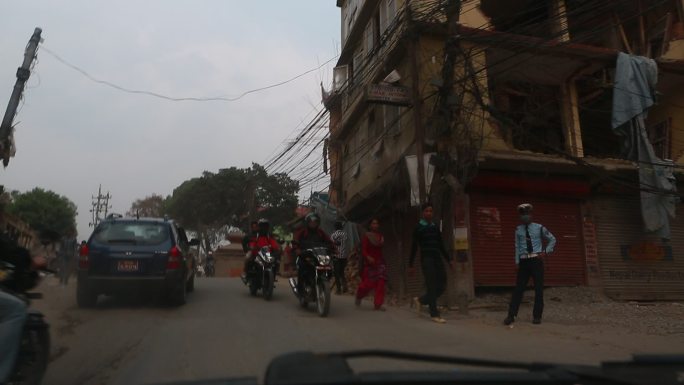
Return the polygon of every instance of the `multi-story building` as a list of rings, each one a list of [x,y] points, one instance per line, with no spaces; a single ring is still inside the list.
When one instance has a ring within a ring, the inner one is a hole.
[[[469,297],[477,286],[512,286],[514,282],[513,233],[517,220],[516,205],[528,201],[535,206],[534,216],[558,237],[557,250],[547,261],[546,285],[601,285],[612,298],[649,299],[684,298],[684,209],[671,203],[678,198],[669,178],[649,182],[649,175],[673,172],[678,181],[684,180],[684,10],[681,1],[535,0],[506,1],[486,0],[337,0],[341,13],[341,51],[331,92],[324,97],[331,116],[330,136],[331,200],[349,220],[364,222],[375,216],[381,220],[386,238],[391,290],[404,297],[420,291],[421,280],[405,275],[413,227],[419,216],[417,204],[430,200],[435,204],[442,228],[458,264],[447,300]],[[642,102],[657,99],[647,114],[629,115],[627,125],[612,126],[625,111],[623,91]],[[667,208],[677,211],[669,221],[669,239],[644,229],[644,216],[651,221]],[[649,63],[657,63],[657,82],[635,94],[631,86],[648,84]],[[643,63],[630,78],[617,63],[622,52],[630,63]],[[644,158],[650,145],[652,158]]]

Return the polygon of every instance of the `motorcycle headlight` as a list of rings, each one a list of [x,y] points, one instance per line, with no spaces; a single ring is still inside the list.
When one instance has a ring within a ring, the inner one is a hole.
[[[264,254],[264,260],[269,263],[273,263],[275,259],[270,253],[266,253],[268,254]]]
[[[330,263],[330,256],[328,255],[317,255],[319,263],[325,265],[329,265]]]

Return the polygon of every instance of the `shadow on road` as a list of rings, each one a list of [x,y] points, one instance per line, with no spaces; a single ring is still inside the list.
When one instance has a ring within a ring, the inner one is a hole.
[[[127,293],[113,296],[105,296],[101,295],[94,309],[99,310],[110,310],[126,308],[144,308],[167,309],[176,309],[178,306],[169,305],[165,300],[158,295],[135,293]]]

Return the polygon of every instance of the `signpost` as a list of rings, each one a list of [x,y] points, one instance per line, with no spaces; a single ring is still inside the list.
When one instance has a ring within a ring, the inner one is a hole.
[[[410,89],[406,87],[381,84],[370,84],[367,89],[366,96],[369,103],[391,104],[396,105],[407,106],[411,104],[410,93]]]

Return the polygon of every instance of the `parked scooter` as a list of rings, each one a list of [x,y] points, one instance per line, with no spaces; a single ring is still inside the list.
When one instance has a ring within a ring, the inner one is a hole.
[[[22,272],[16,271],[15,266],[7,262],[0,262],[0,290],[18,298],[27,304],[27,315],[23,330],[18,354],[13,373],[8,383],[19,385],[36,385],[40,384],[47,368],[50,351],[50,343],[49,326],[45,320],[43,314],[36,310],[28,308],[32,299],[42,299],[42,294],[29,291],[39,283],[42,274],[36,271]],[[40,271],[54,273],[46,268]]]
[[[298,276],[290,278],[289,282],[294,294],[299,300],[301,307],[306,308],[310,302],[315,302],[319,316],[326,317],[330,310],[332,269],[331,260],[327,249],[322,247],[307,249],[297,258]]]
[[[247,268],[247,274],[242,278],[244,283],[248,286],[251,295],[256,296],[258,291],[262,290],[262,295],[265,300],[271,300],[275,283],[275,276],[277,269],[278,262],[276,257],[272,255],[270,247],[265,246],[258,251],[254,261],[250,262]]]

